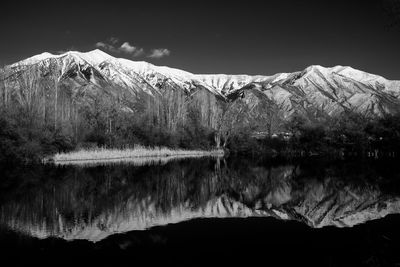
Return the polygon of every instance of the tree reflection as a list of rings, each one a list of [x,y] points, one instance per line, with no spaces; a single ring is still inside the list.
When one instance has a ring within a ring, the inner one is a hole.
[[[24,232],[37,237],[57,236],[67,239],[83,239],[98,241],[115,233],[147,229],[153,226],[179,222],[195,218],[271,216],[280,219],[301,221],[312,227],[320,227],[334,225],[339,227],[350,226],[400,211],[400,199],[395,190],[386,190],[395,187],[391,181],[397,181],[398,172],[363,164],[350,164],[326,165],[318,163],[259,165],[242,160],[228,162],[214,159],[174,161],[165,165],[137,166],[120,164],[82,168],[45,166],[31,169],[5,171],[5,177],[1,184],[0,223],[14,230]]]

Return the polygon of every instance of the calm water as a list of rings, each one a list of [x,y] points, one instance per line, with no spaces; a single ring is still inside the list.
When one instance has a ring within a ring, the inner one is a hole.
[[[309,160],[301,162],[258,162],[246,159],[219,160],[215,159],[177,161],[155,165],[136,166],[132,164],[119,164],[95,166],[63,167],[45,166],[33,168],[3,168],[0,186],[0,240],[4,257],[17,265],[30,263],[69,265],[79,262],[119,265],[150,263],[162,264],[167,263],[184,266],[215,263],[222,264],[248,264],[262,259],[266,262],[282,265],[305,264],[314,266],[395,266],[400,263],[399,247],[400,205],[400,165],[394,162],[365,162]]]

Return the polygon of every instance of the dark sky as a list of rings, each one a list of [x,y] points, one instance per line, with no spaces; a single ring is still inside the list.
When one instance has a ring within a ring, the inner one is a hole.
[[[45,51],[55,53],[67,50],[89,51],[96,48],[96,43],[102,42],[103,49],[115,56],[147,61],[159,65],[166,65],[197,73],[260,74],[266,75],[301,70],[310,65],[316,64],[325,66],[346,65],[372,73],[378,74],[390,79],[400,79],[400,0],[352,1],[304,1],[300,0],[260,1],[222,2],[218,3],[207,1],[189,2],[123,1],[114,0],[106,1],[31,1],[27,3],[15,1],[1,2],[0,65],[8,64]],[[123,50],[120,46],[126,42],[130,43]],[[154,54],[152,49],[160,49]]]

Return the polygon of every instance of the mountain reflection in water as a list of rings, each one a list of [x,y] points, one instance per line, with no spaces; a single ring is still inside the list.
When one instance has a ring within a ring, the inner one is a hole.
[[[44,238],[52,236],[68,240],[83,239],[96,242],[116,233],[122,233],[134,230],[144,230],[154,226],[175,223],[196,218],[268,216],[283,220],[296,220],[316,228],[327,226],[347,227],[400,212],[400,193],[391,182],[399,180],[398,173],[387,168],[355,163],[326,164],[315,162],[296,164],[255,165],[243,160],[198,159],[173,162],[164,165],[136,166],[120,164],[90,167],[59,167],[45,166],[29,169],[8,170],[1,185],[0,210],[0,224],[15,231],[22,232],[35,237]]]

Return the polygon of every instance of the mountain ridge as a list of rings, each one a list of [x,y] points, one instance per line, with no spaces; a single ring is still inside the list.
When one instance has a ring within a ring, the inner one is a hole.
[[[290,73],[278,73],[270,76],[256,75],[194,74],[186,71],[165,66],[157,66],[147,62],[117,58],[97,49],[85,53],[70,51],[60,55],[54,55],[46,52],[7,66],[0,70],[0,101],[3,107],[21,106],[34,111],[44,124],[53,124],[55,129],[61,127],[68,133],[75,131],[74,136],[87,128],[82,122],[87,119],[87,111],[102,113],[107,126],[117,119],[109,115],[119,111],[137,116],[145,114],[146,120],[152,120],[154,124],[172,133],[177,131],[190,120],[189,113],[195,111],[199,116],[199,124],[220,134],[225,133],[228,137],[235,127],[248,128],[255,132],[266,132],[270,134],[283,131],[282,125],[295,116],[301,116],[310,121],[316,121],[326,118],[337,117],[344,113],[356,113],[365,118],[379,118],[389,115],[400,114],[400,81],[391,81],[383,77],[340,65],[328,68],[313,64],[301,71]]]
[[[46,52],[15,63],[9,66],[12,68],[37,64],[52,59],[60,59],[64,57],[77,57],[92,65],[92,67],[97,68],[103,63],[107,62],[118,66],[120,71],[122,69],[129,73],[135,72],[148,80],[153,87],[157,86],[158,76],[155,80],[153,74],[157,73],[176,82],[179,86],[187,90],[193,87],[193,84],[199,84],[203,86],[213,93],[225,97],[234,92],[252,84],[259,89],[266,90],[273,88],[275,86],[285,87],[287,84],[294,85],[302,89],[311,86],[328,88],[335,87],[350,88],[355,89],[366,86],[376,92],[378,88],[397,98],[400,98],[400,81],[396,80],[389,80],[381,76],[354,69],[353,67],[339,65],[332,67],[324,67],[320,65],[312,65],[301,71],[290,73],[279,73],[271,75],[223,74],[195,74],[182,70],[165,66],[159,66],[143,61],[133,61],[123,58],[115,58],[100,50],[96,49],[85,53],[74,51],[70,51],[60,55],[56,55]],[[383,113],[386,111],[376,110],[371,113]],[[330,96],[327,98],[336,99]]]
[[[109,59],[120,61],[133,63],[138,66],[144,66],[167,70],[177,73],[198,77],[234,77],[244,79],[249,79],[251,78],[256,80],[282,76],[289,76],[290,74],[301,73],[309,73],[316,69],[319,71],[329,71],[337,73],[343,72],[345,70],[349,70],[358,75],[362,74],[368,77],[381,78],[390,82],[400,82],[400,80],[391,80],[386,78],[381,75],[372,74],[365,71],[352,68],[351,66],[337,65],[331,67],[327,67],[317,64],[311,65],[302,70],[291,72],[284,72],[268,75],[260,74],[254,75],[244,74],[246,73],[238,74],[219,73],[211,74],[193,73],[176,68],[165,66],[160,66],[144,61],[135,61],[124,58],[117,58],[110,55],[99,49],[95,49],[87,52],[70,51],[57,55],[47,52],[42,53],[19,61],[8,66],[14,67],[20,65],[28,65],[37,63],[52,58],[60,58],[69,55],[78,55],[92,64],[97,65]],[[351,77],[348,74],[347,77]]]
[[[6,66],[11,66],[25,62],[29,62],[29,60],[36,60],[37,62],[43,60],[53,57],[53,58],[60,57],[70,54],[89,55],[99,55],[103,57],[103,61],[105,57],[106,58],[122,59],[134,62],[141,62],[158,67],[167,67],[171,69],[175,69],[179,70],[181,69],[165,66],[160,66],[150,63],[146,61],[134,61],[129,59],[123,58],[117,58],[110,55],[100,49],[96,49],[86,52],[82,52],[73,50],[67,51],[63,53],[57,55],[49,52],[44,52],[16,62]],[[263,77],[270,77],[276,75],[281,73],[279,72],[270,75],[260,74],[256,74],[252,75],[243,73],[239,74],[217,73],[192,73],[187,71],[183,71],[193,75],[204,76],[212,75],[219,76],[240,76]],[[348,68],[368,74],[371,74],[366,71],[355,69],[348,65],[336,65],[331,67],[327,67],[317,64],[313,64],[306,67],[303,71],[307,69],[318,68],[330,69],[337,70],[339,67],[344,69]],[[372,74],[375,76],[379,76],[387,80],[394,81],[400,81],[400,80],[391,80],[386,78],[382,75]],[[292,72],[290,73],[300,72],[303,70],[301,70]]]

